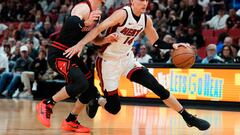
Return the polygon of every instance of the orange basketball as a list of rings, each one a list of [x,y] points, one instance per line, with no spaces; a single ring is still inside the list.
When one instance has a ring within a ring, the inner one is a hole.
[[[179,68],[188,68],[192,67],[192,66],[195,62],[195,54],[194,50],[190,47],[187,47],[179,46],[178,49],[174,49],[172,56],[172,61],[175,66]]]

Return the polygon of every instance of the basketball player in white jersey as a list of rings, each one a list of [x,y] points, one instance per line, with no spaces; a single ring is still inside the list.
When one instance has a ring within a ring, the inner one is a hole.
[[[120,111],[121,107],[118,94],[118,88],[120,76],[122,75],[126,76],[129,80],[140,84],[151,90],[168,106],[181,114],[181,115],[189,127],[195,126],[200,130],[206,130],[211,126],[208,122],[202,119],[196,117],[188,113],[183,107],[176,99],[172,94],[161,85],[158,82],[150,72],[135,60],[134,56],[132,51],[131,51],[134,39],[142,32],[144,32],[148,38],[151,44],[158,48],[165,49],[177,49],[180,45],[188,47],[188,44],[181,43],[177,44],[169,44],[159,39],[158,35],[156,31],[153,26],[152,21],[150,17],[144,14],[148,4],[148,0],[131,0],[131,6],[127,6],[122,9],[116,11],[109,17],[105,20],[98,26],[91,31],[79,42],[74,46],[66,50],[64,54],[66,57],[70,58],[76,54],[80,55],[82,49],[86,44],[94,39],[98,35],[103,31],[107,29],[110,33],[115,32],[118,36],[118,40],[106,46],[103,46],[98,58],[97,57],[96,65],[99,77],[101,82],[100,84],[104,93],[106,100],[102,100],[102,98],[97,99],[98,101],[92,103],[96,103],[89,106],[88,116],[95,117],[96,112],[90,110],[96,110],[96,104],[99,104],[112,114],[116,114]]]

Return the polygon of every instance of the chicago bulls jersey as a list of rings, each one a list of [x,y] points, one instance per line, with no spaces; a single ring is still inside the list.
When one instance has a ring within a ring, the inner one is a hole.
[[[100,54],[101,57],[104,58],[119,58],[128,54],[131,50],[135,39],[145,28],[146,23],[146,19],[147,19],[145,14],[141,14],[141,15],[138,21],[134,17],[131,7],[127,6],[126,5],[123,9],[126,11],[127,15],[126,19],[124,23],[122,26],[118,26],[115,31],[119,36],[119,38],[117,42],[113,42],[111,43],[103,49],[102,50]],[[113,31],[109,32],[111,33],[115,32]]]

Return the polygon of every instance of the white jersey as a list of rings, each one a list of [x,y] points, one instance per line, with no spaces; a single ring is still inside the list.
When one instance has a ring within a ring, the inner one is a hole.
[[[100,58],[101,57],[104,59],[117,59],[127,55],[131,51],[135,38],[142,32],[143,32],[146,26],[146,19],[147,19],[145,14],[141,14],[140,18],[138,21],[134,19],[133,13],[131,7],[127,6],[126,5],[123,9],[127,12],[127,17],[123,25],[117,27],[115,33],[119,34],[119,38],[117,42],[113,42],[106,46],[105,47],[100,54]],[[112,30],[111,33],[113,33]]]

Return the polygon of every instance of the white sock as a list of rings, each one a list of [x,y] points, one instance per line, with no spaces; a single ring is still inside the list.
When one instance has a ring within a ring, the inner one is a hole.
[[[104,107],[107,102],[105,98],[101,97],[98,99],[98,104],[103,107]]]

